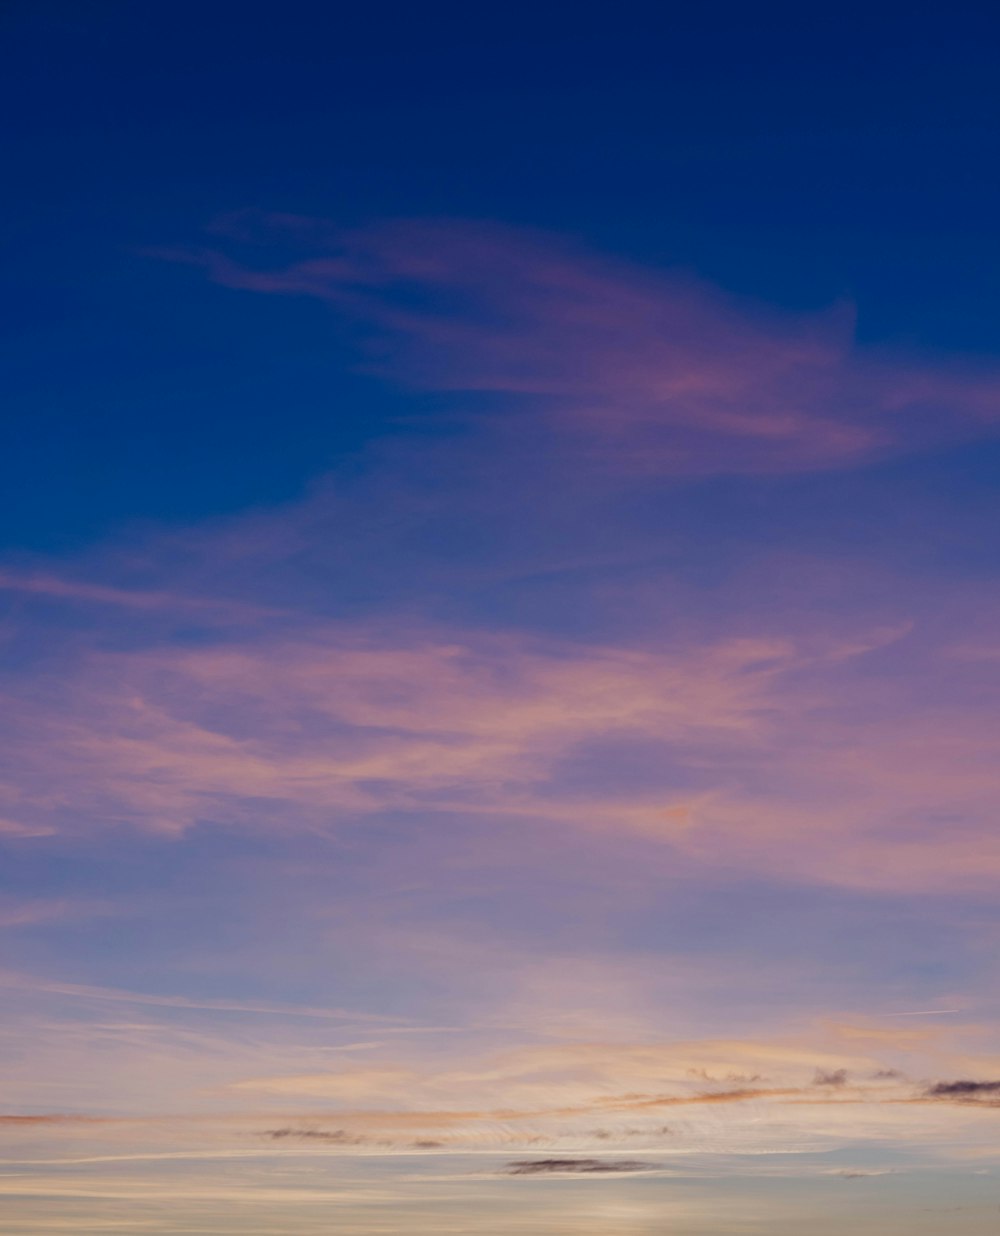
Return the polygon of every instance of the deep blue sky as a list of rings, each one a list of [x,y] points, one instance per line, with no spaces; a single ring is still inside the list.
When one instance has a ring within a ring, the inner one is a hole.
[[[9,406],[0,480],[4,545],[45,550],[76,547],[128,518],[185,519],[293,495],[339,453],[369,438],[398,409],[393,391],[352,374],[321,306],[206,290],[199,272],[158,262],[143,250],[198,240],[203,227],[221,213],[248,207],[329,217],[346,224],[394,216],[454,215],[540,225],[647,263],[684,266],[730,288],[796,307],[820,306],[846,294],[858,303],[860,338],[975,352],[995,351],[998,328],[996,17],[990,6],[634,5],[480,5],[53,2],[8,0],[0,14],[6,220],[3,366]]]

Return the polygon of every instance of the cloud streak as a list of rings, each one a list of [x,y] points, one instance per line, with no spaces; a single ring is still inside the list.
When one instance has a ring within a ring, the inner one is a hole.
[[[463,221],[405,221],[344,232],[323,221],[251,213],[221,221],[217,229],[238,244],[265,244],[269,249],[318,252],[266,270],[243,265],[220,251],[177,251],[167,256],[202,264],[217,282],[243,290],[318,298],[368,331],[369,344],[381,357],[372,367],[428,389],[505,396],[504,425],[491,428],[502,437],[577,453],[580,462],[631,476],[696,476],[717,473],[781,473],[854,465],[890,453],[991,430],[1000,415],[1000,378],[995,371],[947,362],[936,365],[853,345],[851,312],[845,305],[814,316],[782,314],[726,296],[685,273],[655,274],[584,253],[543,234]]]
[[[850,685],[852,666],[901,655],[884,635],[849,641],[757,636],[662,646],[589,645],[529,636],[384,623],[378,637],[341,623],[213,643],[210,647],[88,653],[28,697],[13,683],[6,816],[28,834],[124,825],[177,837],[203,823],[250,829],[333,829],[387,812],[414,818],[487,818],[647,839],[694,861],[711,863],[721,853],[750,869],[783,870],[791,877],[860,887],[983,886],[996,882],[1000,859],[987,825],[998,781],[995,724],[978,706],[967,710],[933,699],[934,673],[919,669],[901,686]],[[618,776],[614,765],[627,746],[648,751],[646,767]],[[946,837],[933,824],[945,815],[953,821]]]
[[[510,1175],[552,1175],[636,1173],[655,1169],[655,1165],[638,1160],[603,1160],[587,1158],[581,1159],[551,1159],[515,1160],[507,1165],[506,1172]]]

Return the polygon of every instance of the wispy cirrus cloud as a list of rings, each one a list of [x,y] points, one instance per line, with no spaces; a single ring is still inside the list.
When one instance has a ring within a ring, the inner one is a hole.
[[[382,1052],[377,1063],[354,1063],[344,1055],[336,1071],[241,1078],[205,1094],[201,1080],[218,1065],[221,1042],[213,1035],[150,1037],[145,1050],[166,1072],[163,1115],[138,1105],[154,1093],[135,1093],[132,1109],[96,1119],[86,1112],[14,1114],[0,1118],[0,1130],[10,1136],[52,1133],[70,1146],[80,1138],[127,1139],[142,1153],[170,1143],[179,1150],[240,1148],[248,1137],[287,1149],[343,1155],[422,1150],[446,1153],[491,1149],[603,1152],[615,1146],[673,1154],[800,1153],[892,1137],[903,1144],[919,1146],[949,1130],[974,1143],[979,1135],[974,1108],[992,1100],[990,1085],[982,1084],[985,1100],[964,1090],[919,1086],[874,1066],[896,1054],[884,1042],[874,1057],[838,1051],[836,1041],[815,1028],[806,1034],[761,1040],[623,1041],[520,1047],[491,1055],[477,1051],[472,1040],[457,1044],[447,1062],[431,1048],[395,1060]],[[267,1060],[268,1044],[234,1039],[227,1072],[237,1075]],[[955,1060],[953,1040],[925,1053],[926,1064]],[[819,1076],[837,1065],[846,1073],[844,1083],[832,1087]],[[130,1071],[136,1046],[124,1039],[119,1048]],[[319,1039],[309,1050],[301,1043],[296,1054],[323,1058]]]
[[[42,760],[54,753],[32,745],[36,779],[33,791],[25,778],[15,797],[24,810],[59,811],[61,793],[77,802],[99,793],[113,818],[177,833],[201,819],[229,819],[235,809],[250,818],[270,803],[301,810],[306,818],[334,823],[338,815],[390,808],[509,812],[566,819],[585,807],[544,793],[552,763],[586,737],[616,732],[654,732],[661,738],[696,742],[711,734],[724,743],[755,729],[765,682],[796,659],[793,647],[780,642],[738,641],[677,656],[611,648],[533,647],[532,642],[479,636],[473,642],[406,637],[398,644],[377,643],[348,631],[331,630],[306,642],[235,645],[220,649],[88,657],[57,711],[37,713],[36,723],[63,760],[62,790],[51,785]],[[611,812],[644,813],[645,805],[611,800]]]
[[[217,228],[237,249],[248,242],[301,255],[283,265],[249,266],[219,250],[177,251],[166,255],[203,265],[215,280],[232,288],[318,298],[367,332],[375,370],[429,389],[505,397],[502,415],[480,417],[480,427],[536,452],[557,442],[567,458],[635,476],[694,476],[718,473],[783,473],[856,464],[882,455],[983,432],[1000,419],[1000,375],[992,369],[945,360],[935,363],[854,344],[852,312],[844,305],[819,314],[783,314],[726,295],[687,274],[651,272],[589,254],[546,235],[470,221],[403,221],[347,231],[320,220],[247,213],[222,221]]]
[[[344,624],[215,640],[208,646],[89,652],[51,678],[13,686],[18,731],[9,741],[5,814],[26,830],[93,830],[112,823],[178,836],[201,822],[255,829],[329,829],[389,812],[411,817],[492,818],[644,838],[702,864],[725,863],[811,882],[890,888],[985,886],[995,881],[1000,859],[986,827],[998,783],[995,725],[979,705],[934,697],[937,668],[900,680],[874,673],[881,660],[899,661],[898,634],[842,639],[741,638],[661,647],[594,645],[396,622],[376,636]],[[870,684],[847,671],[861,660],[873,667]]]
[[[141,610],[153,610],[225,612],[236,610],[244,615],[253,614],[260,616],[264,611],[237,606],[226,600],[215,601],[206,597],[187,597],[174,592],[118,587],[46,573],[0,570],[0,591],[60,601],[79,602]]]
[[[42,926],[82,920],[120,913],[120,907],[113,902],[82,898],[0,897],[0,929]],[[4,975],[0,971],[0,985],[4,984]]]
[[[327,1019],[335,1021],[382,1023],[390,1027],[399,1027],[399,1019],[359,1011],[274,1003],[178,996],[107,988],[84,984],[45,980],[16,972],[0,971],[0,987],[69,997],[87,1001],[106,1002],[180,1010],[251,1014]],[[0,915],[0,926],[6,925],[5,918],[10,916],[12,925],[45,921],[44,913],[47,908],[52,917],[110,912],[108,906],[99,906],[95,909],[59,903],[49,906],[44,903],[35,915],[29,907],[15,915]]]

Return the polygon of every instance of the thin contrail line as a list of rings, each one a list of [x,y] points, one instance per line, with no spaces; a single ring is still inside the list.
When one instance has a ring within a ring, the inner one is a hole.
[[[884,1014],[884,1016],[891,1017],[924,1016],[927,1015],[948,1014],[959,1013],[966,1010],[958,1008],[947,1008],[943,1009],[937,1009],[910,1011]]]

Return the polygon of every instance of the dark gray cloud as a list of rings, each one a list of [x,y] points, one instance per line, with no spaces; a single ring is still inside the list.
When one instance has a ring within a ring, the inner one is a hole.
[[[606,1160],[591,1158],[574,1159],[548,1158],[536,1160],[516,1160],[507,1164],[506,1173],[512,1175],[560,1174],[580,1174],[632,1172],[652,1169],[655,1165],[646,1162],[634,1160]]]
[[[349,1134],[343,1130],[330,1130],[296,1127],[284,1127],[265,1131],[262,1135],[275,1140],[289,1139],[317,1140],[342,1145],[359,1145],[367,1143],[369,1139],[362,1136]]]
[[[721,1078],[710,1073],[705,1068],[690,1068],[686,1071],[688,1076],[699,1078],[703,1080],[715,1083],[721,1081],[729,1083],[748,1084],[763,1082],[769,1080],[761,1073],[747,1074],[736,1072],[730,1072]]]
[[[1000,1095],[1000,1081],[979,1081],[962,1079],[953,1081],[939,1082],[929,1087],[926,1092],[931,1097],[965,1099],[978,1097],[984,1095]]]
[[[847,1069],[838,1069],[829,1072],[817,1069],[812,1083],[817,1086],[840,1087],[846,1085],[848,1078]]]

